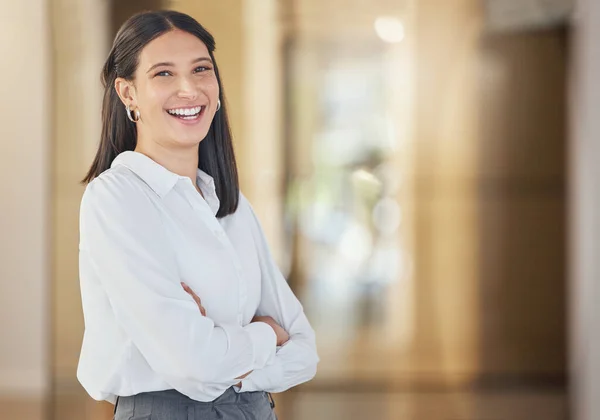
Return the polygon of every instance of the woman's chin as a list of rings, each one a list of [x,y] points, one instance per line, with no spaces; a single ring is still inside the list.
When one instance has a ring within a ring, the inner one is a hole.
[[[173,137],[174,143],[180,147],[187,148],[196,146],[197,147],[202,140],[206,137],[206,135],[202,136],[197,133],[192,134],[191,136],[188,132],[187,135],[181,135]]]
[[[207,136],[208,130],[197,127],[193,130],[185,129],[183,130],[179,129],[175,130],[171,130],[171,134],[169,137],[174,141],[172,142],[176,144],[181,147],[187,147],[196,146]]]

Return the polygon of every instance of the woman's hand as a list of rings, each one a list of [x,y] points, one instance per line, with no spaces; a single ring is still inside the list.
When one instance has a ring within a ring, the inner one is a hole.
[[[273,329],[276,334],[277,338],[277,346],[281,346],[289,340],[289,335],[272,317],[268,316],[255,316],[251,322],[263,322],[268,324]]]
[[[194,293],[188,285],[183,282],[181,282],[181,284],[184,290],[190,295],[191,295],[194,300],[198,306],[202,316],[206,316],[206,311],[204,307],[202,306],[200,298]]]

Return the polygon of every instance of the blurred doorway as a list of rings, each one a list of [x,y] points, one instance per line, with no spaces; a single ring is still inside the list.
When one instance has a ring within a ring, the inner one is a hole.
[[[431,0],[395,2],[323,2],[299,0],[288,1],[283,20],[290,25],[286,47],[287,153],[286,213],[293,251],[291,282],[301,295],[310,319],[315,325],[322,361],[317,379],[296,391],[307,401],[318,393],[342,389],[354,392],[473,391],[473,407],[465,408],[465,397],[448,399],[442,411],[448,416],[490,416],[490,405],[476,403],[477,392],[491,388],[510,392],[520,386],[551,395],[554,416],[564,416],[566,388],[566,106],[567,30],[560,28],[513,33],[494,33],[488,28],[478,1],[462,0],[445,4]]]

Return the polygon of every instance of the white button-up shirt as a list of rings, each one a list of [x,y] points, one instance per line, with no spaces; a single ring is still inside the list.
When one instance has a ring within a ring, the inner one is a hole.
[[[143,154],[130,151],[118,155],[109,169],[88,184],[81,203],[80,216],[80,281],[85,324],[85,330],[77,374],[78,379],[93,399],[115,402],[117,396],[128,396],[142,392],[175,389],[197,401],[212,401],[240,380],[234,379],[252,370],[237,392],[258,391],[279,392],[311,379],[315,374],[318,361],[314,333],[299,302],[283,277],[271,255],[262,229],[249,203],[241,193],[237,212],[220,219],[215,218],[219,204],[212,177],[199,169],[197,183],[206,199],[200,195],[190,179],[173,173]],[[265,322],[249,323],[255,315],[270,315],[290,334],[290,341],[278,348],[274,331]],[[202,316],[196,303],[183,289],[180,282],[185,282],[200,298],[207,315]]]

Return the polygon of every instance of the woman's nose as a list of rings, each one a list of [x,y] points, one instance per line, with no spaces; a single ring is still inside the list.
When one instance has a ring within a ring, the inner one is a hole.
[[[181,77],[179,83],[178,96],[182,98],[191,99],[195,99],[197,95],[198,91],[197,87],[195,85],[192,81],[185,77]]]

